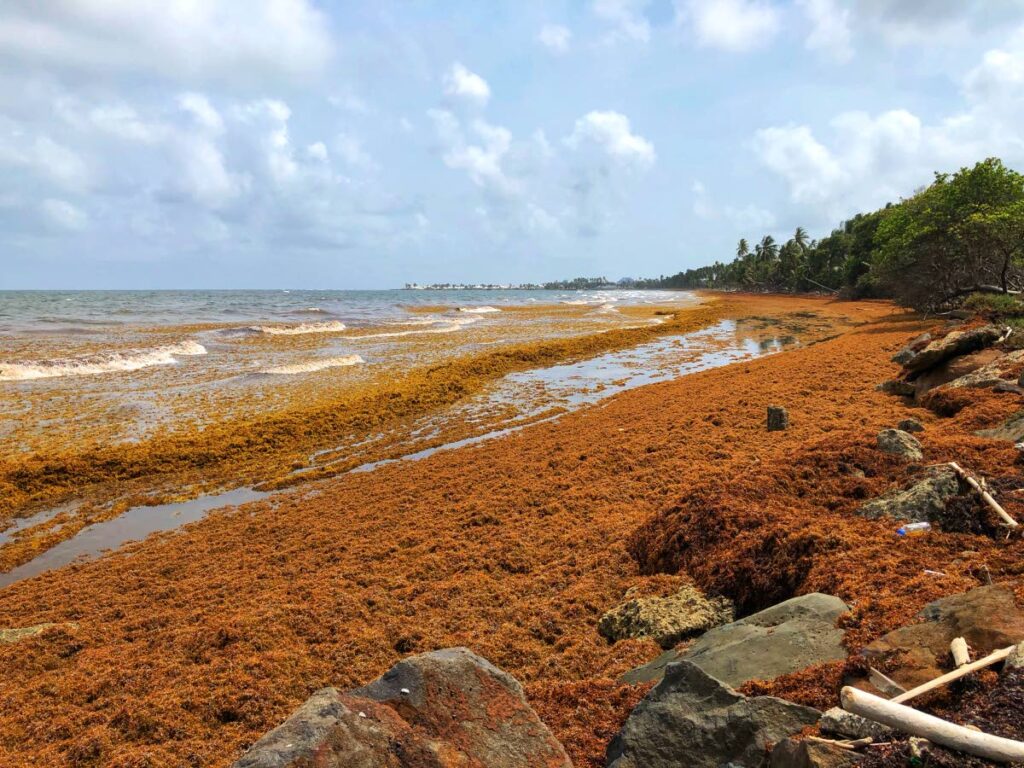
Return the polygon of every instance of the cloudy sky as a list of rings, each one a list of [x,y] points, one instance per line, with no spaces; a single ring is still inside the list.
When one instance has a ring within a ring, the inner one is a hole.
[[[658,275],[728,257],[738,236],[785,235],[798,225],[822,235],[845,216],[909,194],[932,176],[993,154],[1024,169],[1024,0],[613,0],[482,2],[274,0],[0,0],[0,288],[197,287],[389,288],[407,281],[527,281],[586,275]]]

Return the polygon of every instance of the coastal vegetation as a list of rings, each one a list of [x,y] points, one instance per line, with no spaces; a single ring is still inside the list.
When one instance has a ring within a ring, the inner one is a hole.
[[[686,270],[669,277],[637,282],[640,287],[738,289],[780,292],[841,292],[853,298],[867,297],[890,298],[918,310],[933,311],[958,305],[973,294],[1002,295],[999,307],[1012,313],[1021,311],[1015,297],[1024,287],[1024,176],[994,157],[953,173],[936,173],[934,181],[908,198],[873,211],[856,214],[820,240],[811,240],[803,227],[798,227],[790,238],[781,244],[770,234],[753,243],[740,238],[732,261]]]

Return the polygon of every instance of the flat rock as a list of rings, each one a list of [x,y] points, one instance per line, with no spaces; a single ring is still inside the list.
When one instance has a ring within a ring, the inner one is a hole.
[[[993,439],[1010,441],[1016,443],[1024,441],[1024,409],[1013,415],[1002,424],[996,427],[987,429],[980,430],[975,433],[979,436]]]
[[[845,768],[856,765],[862,759],[858,754],[834,745],[808,741],[803,741],[787,738],[776,744],[771,753],[770,768]]]
[[[1002,330],[991,324],[977,327],[950,331],[943,337],[932,341],[902,364],[909,373],[918,373],[928,370],[949,359],[981,350],[994,344],[1002,335]]]
[[[1024,359],[1024,350],[1017,350],[1012,352],[998,355],[990,362],[972,371],[947,382],[941,385],[938,389],[979,388],[992,388],[1003,384],[1016,385],[1015,377],[1009,375],[1009,370],[1018,366]],[[986,350],[990,352],[994,350]]]
[[[908,689],[941,675],[948,658],[950,640],[963,636],[978,657],[1024,640],[1024,612],[1016,605],[1013,592],[1008,588],[996,585],[982,587],[935,601],[927,605],[919,614],[921,622],[896,629],[866,646],[863,652],[869,659],[899,651],[904,652],[899,658],[900,666],[888,674],[898,683]]]
[[[869,737],[879,742],[888,740],[892,732],[891,728],[846,711],[839,707],[834,707],[823,713],[818,725],[822,733],[843,738],[858,739]]]
[[[919,461],[923,458],[923,454],[920,442],[909,433],[896,429],[885,429],[878,433],[877,442],[879,449],[888,454],[894,455],[909,461]]]
[[[73,629],[78,626],[73,623],[41,623],[41,624],[17,628],[0,629],[0,645],[11,644],[40,634],[46,630],[55,627],[65,627]]]
[[[635,684],[660,679],[669,664],[675,661],[689,661],[717,679],[735,687],[753,679],[772,680],[779,676],[825,662],[847,659],[847,652],[842,645],[843,631],[836,627],[836,619],[849,609],[839,598],[817,593],[791,599],[738,621],[709,630],[682,652],[669,651],[647,664],[632,670],[622,677],[623,682]]]
[[[932,339],[932,334],[926,332],[913,339],[902,348],[891,358],[892,362],[904,365],[908,362],[913,359],[917,352],[924,348]]]
[[[572,768],[564,750],[526,701],[521,687],[515,679],[465,648],[452,648],[414,656],[401,661],[376,681],[344,694],[330,688],[317,692],[284,723],[261,738],[232,768],[451,768],[476,766],[492,768]]]
[[[856,511],[857,515],[870,519],[887,517],[897,520],[918,522],[939,520],[946,509],[947,502],[959,493],[959,482],[953,470],[946,467],[942,467],[931,471],[928,476],[906,487],[896,489],[863,504]]]
[[[690,662],[669,664],[663,679],[633,710],[620,732],[611,742],[607,751],[607,768],[720,768],[727,765],[736,768],[753,768],[765,765],[769,746],[817,722],[820,712],[773,697],[745,697]]]
[[[918,400],[930,390],[944,385],[981,369],[998,359],[1003,354],[999,349],[989,348],[977,352],[949,359],[915,378],[912,383],[915,389],[915,395]]]
[[[677,591],[666,597],[641,597],[630,599],[604,614],[597,625],[600,635],[613,642],[626,638],[651,638],[663,648],[670,648],[686,638],[733,620],[734,610],[733,602],[723,597],[708,598],[693,585],[685,584]]]
[[[898,396],[911,397],[916,394],[916,389],[915,384],[898,379],[884,381],[875,388],[884,393]]]

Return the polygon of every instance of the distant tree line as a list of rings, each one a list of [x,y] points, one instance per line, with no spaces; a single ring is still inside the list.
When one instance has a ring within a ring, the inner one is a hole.
[[[1024,177],[993,157],[952,174],[936,173],[933,183],[911,197],[872,212],[855,215],[821,240],[811,240],[801,226],[782,244],[767,234],[752,246],[745,238],[738,242],[734,259],[656,279],[633,281],[637,287],[738,289],[783,292],[840,292],[851,297],[886,297],[917,309],[930,311],[958,304],[971,293],[1018,294],[1024,287]]]

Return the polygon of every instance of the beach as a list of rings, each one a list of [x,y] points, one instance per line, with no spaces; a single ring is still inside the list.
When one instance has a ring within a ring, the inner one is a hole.
[[[929,600],[976,586],[982,562],[996,578],[1019,571],[1020,542],[1000,547],[984,535],[954,534],[924,539],[898,539],[891,523],[851,517],[849,509],[902,477],[903,468],[875,460],[863,476],[822,474],[827,457],[864,458],[877,432],[907,416],[907,404],[874,389],[897,368],[888,358],[924,324],[884,302],[838,302],[821,298],[720,296],[694,310],[703,326],[724,318],[759,318],[762,324],[792,323],[796,316],[845,319],[841,330],[808,344],[636,388],[495,439],[286,489],[245,506],[224,508],[174,532],[161,533],[109,556],[51,571],[0,589],[0,611],[7,626],[57,625],[35,638],[0,647],[5,708],[0,723],[0,754],[5,765],[227,765],[317,688],[363,684],[409,653],[465,645],[519,678],[531,703],[580,766],[603,766],[604,746],[649,687],[622,684],[618,676],[661,652],[651,640],[605,641],[595,630],[597,620],[633,586],[653,592],[671,583],[681,566],[700,588],[729,596],[747,612],[812,590],[838,594],[855,607],[845,640],[852,648],[907,621]],[[943,420],[919,407],[913,414],[926,424],[929,457],[955,456],[992,478],[1006,474],[1017,452],[970,436],[970,431],[1009,416],[1012,402],[982,391],[956,415]],[[813,679],[777,679],[774,689],[815,704],[831,696],[827,669]],[[788,431],[765,434],[763,413],[770,404],[785,404],[793,421]],[[1020,517],[1024,504],[1007,496],[1007,509]],[[678,532],[670,543],[657,537],[671,525]],[[941,579],[925,572],[941,562]]]

